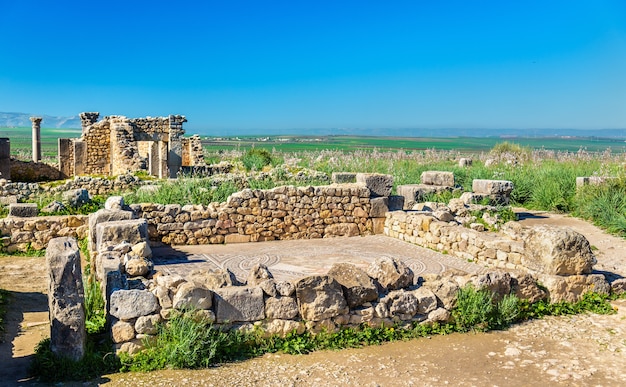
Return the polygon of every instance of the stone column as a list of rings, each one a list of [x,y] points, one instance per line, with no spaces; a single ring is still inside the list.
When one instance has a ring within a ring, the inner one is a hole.
[[[58,167],[61,174],[61,178],[67,178],[74,175],[74,152],[72,139],[60,138],[58,140]]]
[[[176,178],[179,170],[182,165],[182,156],[183,152],[182,145],[182,138],[184,131],[182,127],[183,123],[187,121],[184,116],[176,115],[169,115],[169,135],[167,164],[169,171],[169,178]]]
[[[10,168],[10,138],[0,138],[0,179],[4,179],[9,180],[11,179]]]
[[[53,238],[48,245],[46,253],[46,262],[50,280],[48,294],[50,323],[51,351],[57,355],[69,358],[77,362],[84,356],[86,335],[85,324],[84,293],[79,249],[76,239],[69,237]]]
[[[40,125],[43,117],[30,117],[32,124],[32,144],[33,158],[33,162],[41,162],[41,144]]]

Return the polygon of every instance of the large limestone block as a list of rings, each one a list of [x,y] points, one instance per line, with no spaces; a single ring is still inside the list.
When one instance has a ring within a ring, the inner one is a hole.
[[[295,298],[291,297],[268,297],[265,302],[265,312],[266,318],[271,319],[288,319],[286,320],[295,319],[298,315],[298,306]]]
[[[522,265],[536,272],[554,275],[578,275],[591,273],[593,265],[596,263],[596,259],[586,238],[581,234],[569,228],[544,226],[540,226],[530,229],[525,238],[525,251],[522,257]]]
[[[356,182],[363,184],[370,190],[371,197],[386,197],[390,196],[393,186],[393,176],[384,174],[372,173],[357,173],[356,178]]]
[[[413,292],[410,292],[402,290],[397,290],[389,293],[386,301],[389,307],[390,317],[406,315],[412,316],[416,314],[418,309],[418,301]]]
[[[493,271],[491,272],[485,273],[473,278],[472,283],[478,289],[484,289],[493,293],[496,300],[498,300],[511,293],[511,283],[512,281],[511,276],[508,272],[498,271]]]
[[[367,302],[374,301],[378,298],[378,292],[374,281],[368,276],[366,272],[352,264],[346,263],[337,263],[332,266],[327,275],[336,280],[342,287],[347,303],[350,308],[354,308]]]
[[[106,199],[105,203],[104,208],[108,210],[124,210],[125,206],[124,200],[122,196],[112,196]]]
[[[418,302],[418,306],[417,313],[422,314],[428,314],[436,309],[438,304],[436,295],[429,289],[425,287],[421,287],[412,292]]]
[[[441,186],[450,187],[454,187],[454,175],[452,172],[438,171],[423,171],[420,177],[421,183],[427,185]]]
[[[109,272],[117,271],[121,270],[123,266],[122,264],[121,253],[116,251],[106,251],[98,254],[95,259],[95,271],[97,279],[101,281],[105,278]]]
[[[77,188],[79,189],[74,189],[64,192],[62,196],[64,203],[72,207],[79,207],[90,202],[91,199],[87,190],[82,188]]]
[[[38,208],[36,203],[9,203],[9,211],[8,215],[15,217],[36,217],[38,214]]]
[[[185,282],[179,286],[173,299],[173,307],[177,309],[200,309],[207,310],[211,308],[212,304],[213,292],[203,286],[190,282]]]
[[[329,319],[336,316],[348,313],[349,309],[343,293],[341,285],[334,279],[328,276],[310,276],[299,280],[296,284],[296,294],[301,316],[304,320],[311,321],[319,321]]]
[[[103,222],[129,220],[134,218],[134,213],[130,211],[119,211],[113,210],[101,209],[89,215],[89,247],[90,251],[96,251],[96,225]]]
[[[539,279],[548,292],[550,302],[555,303],[563,301],[572,302],[580,301],[585,293],[592,292],[609,295],[611,288],[603,274],[591,274],[589,275],[556,276],[554,275],[541,275]]]
[[[378,218],[385,217],[387,212],[390,210],[388,205],[389,201],[389,197],[379,197],[370,199],[371,206],[369,216],[371,218]]]
[[[438,305],[448,310],[450,310],[456,306],[458,292],[460,289],[459,285],[451,279],[440,279],[438,280],[426,281],[423,286],[429,289],[437,296]]]
[[[265,319],[265,307],[263,295],[263,290],[259,287],[230,287],[217,289],[216,288],[214,297],[215,301],[216,319],[217,323],[236,322],[250,322]]]
[[[474,179],[472,183],[472,191],[477,194],[490,195],[499,195],[508,196],[512,191],[514,187],[512,181],[500,180]]]
[[[394,258],[387,257],[383,257],[374,261],[367,269],[367,274],[371,277],[377,280],[380,285],[385,289],[390,290],[395,290],[407,287],[413,284],[414,275],[411,269],[401,261]]]
[[[113,292],[110,298],[110,314],[119,319],[127,321],[141,316],[145,316],[153,314],[158,311],[159,307],[158,299],[150,291],[134,289],[128,290],[121,289]]]
[[[49,287],[48,296],[50,325],[51,351],[59,356],[68,357],[73,360],[79,360],[84,356],[86,335],[85,326],[84,292],[78,244],[74,238],[63,237],[53,239],[49,242],[46,253],[46,262],[49,275]]]
[[[97,251],[107,250],[109,246],[117,246],[123,242],[127,242],[134,245],[148,240],[148,229],[146,219],[130,219],[132,220],[112,221],[100,223],[96,226],[96,243]]]
[[[407,184],[405,185],[401,185],[397,187],[397,191],[398,195],[404,197],[404,209],[410,209],[417,202],[425,200],[426,196],[433,194],[437,194],[446,191],[452,190],[452,187],[444,186],[440,186],[420,184]]]

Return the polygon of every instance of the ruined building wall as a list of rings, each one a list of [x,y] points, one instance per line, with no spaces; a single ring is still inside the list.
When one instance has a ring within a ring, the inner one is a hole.
[[[110,173],[111,153],[111,147],[110,143],[111,133],[110,121],[105,119],[89,126],[83,133],[81,140],[85,145],[86,153],[84,160],[84,174],[108,175]],[[75,174],[80,174],[79,171],[75,171]]]

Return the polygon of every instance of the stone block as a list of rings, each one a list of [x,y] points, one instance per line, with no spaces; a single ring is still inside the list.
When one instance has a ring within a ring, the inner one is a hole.
[[[337,263],[332,266],[328,272],[328,276],[334,278],[341,286],[347,303],[350,308],[354,308],[367,302],[374,301],[378,298],[378,293],[377,288],[373,280],[368,276],[366,272],[349,263]]]
[[[384,232],[385,222],[386,218],[372,218],[372,230],[373,234],[377,235],[381,235],[385,233]]]
[[[369,213],[369,217],[376,218],[385,217],[387,212],[389,211],[388,202],[389,204],[389,197],[378,197],[376,198],[371,198],[370,200],[371,208]]]
[[[349,309],[343,293],[342,287],[336,280],[329,276],[311,276],[300,279],[296,284],[296,295],[301,317],[305,320],[310,321],[320,321],[332,318],[336,316],[348,313]]]
[[[393,176],[384,174],[372,173],[356,173],[356,182],[365,185],[370,191],[370,197],[386,197],[390,196],[393,186]]]
[[[454,187],[454,175],[452,172],[438,171],[423,171],[420,178],[422,184],[429,185],[450,187]]]
[[[554,275],[578,275],[591,273],[596,260],[588,241],[583,235],[569,228],[545,226],[538,226],[530,229],[524,238],[525,246],[525,252],[522,256],[522,265],[535,272]]]
[[[120,244],[123,242],[127,242],[133,245],[148,240],[148,229],[146,219],[130,219],[132,220],[112,221],[100,223],[96,226],[96,251],[102,251],[108,249],[109,246],[115,246]]]
[[[511,181],[501,180],[474,179],[472,183],[472,191],[477,194],[490,195],[496,195],[509,196],[513,189],[513,184]]]
[[[10,195],[8,196],[4,196],[0,197],[0,205],[7,205],[14,204],[18,203],[18,199],[16,195]]]
[[[126,290],[121,289],[119,290],[113,291],[110,297],[110,314],[118,319],[127,321],[141,316],[145,316],[155,314],[159,309],[159,305],[158,300],[154,294],[147,290],[140,290],[136,289]]]
[[[453,189],[453,187],[421,184],[409,184],[405,185],[401,185],[397,187],[397,191],[398,195],[404,197],[404,209],[411,209],[414,204],[421,201],[425,200],[428,195],[441,193],[445,191],[449,191]]]
[[[407,287],[413,284],[414,275],[411,269],[401,261],[394,258],[383,257],[374,261],[367,269],[367,274],[371,277],[377,280],[380,285],[385,289],[390,290],[395,290]]]
[[[295,298],[291,297],[268,297],[265,302],[265,312],[266,318],[271,319],[283,319],[288,320],[295,319],[298,315],[298,306]]]
[[[95,258],[95,271],[97,279],[101,281],[105,278],[109,272],[120,271],[122,267],[121,253],[114,251],[99,252]]]
[[[591,274],[587,275],[573,275],[569,276],[549,275],[540,275],[539,279],[542,284],[547,290],[550,302],[555,303],[564,301],[569,302],[575,302],[580,301],[585,293],[592,292],[603,294],[610,294],[611,287],[602,274]]]
[[[83,188],[74,189],[64,192],[62,196],[63,198],[63,202],[68,205],[72,207],[79,207],[90,202],[91,200],[90,196],[87,190]]]
[[[96,251],[96,226],[100,223],[112,221],[116,221],[129,220],[134,218],[134,213],[130,211],[117,211],[113,210],[101,209],[89,215],[89,247],[90,251]]]
[[[49,275],[49,285],[48,298],[50,323],[51,351],[57,355],[69,358],[76,361],[84,357],[86,333],[85,328],[85,319],[84,298],[80,254],[77,242],[73,237],[53,238],[49,243],[46,252],[46,262]]]
[[[173,307],[177,309],[200,309],[207,310],[211,308],[212,304],[213,292],[202,285],[198,285],[192,282],[186,282],[179,286],[173,299]]]
[[[470,158],[460,158],[459,161],[458,165],[462,168],[472,166],[473,162],[474,161]]]
[[[265,307],[263,294],[263,290],[259,287],[228,287],[228,288],[215,289],[214,298],[216,313],[216,320],[219,323],[232,322],[250,322],[265,319]]]
[[[9,216],[20,217],[36,217],[38,214],[38,208],[36,203],[13,203],[9,205]]]
[[[333,172],[331,176],[331,179],[332,183],[340,184],[351,183],[355,183],[356,181],[356,173],[346,172]]]
[[[11,173],[10,152],[10,138],[0,138],[0,179],[11,180]]]
[[[403,210],[404,208],[405,197],[400,195],[390,195],[388,199],[388,210],[391,211]]]

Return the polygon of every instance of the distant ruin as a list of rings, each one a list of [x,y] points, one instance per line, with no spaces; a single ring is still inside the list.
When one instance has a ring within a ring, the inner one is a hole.
[[[82,127],[82,134],[80,138],[70,139],[66,138],[58,140],[58,167],[64,177],[68,177],[86,174],[112,176],[123,174],[128,172],[145,171],[149,174],[161,178],[175,178],[182,166],[198,166],[205,165],[199,136],[184,138],[183,122],[187,122],[185,116],[173,115],[162,117],[128,118],[124,116],[107,116],[98,122],[99,112],[82,112],[80,116]]]

